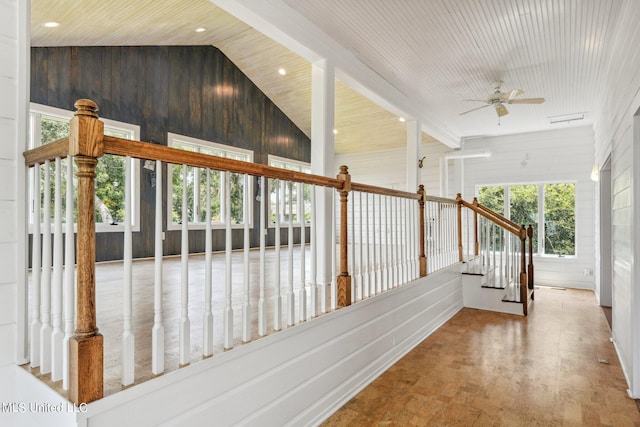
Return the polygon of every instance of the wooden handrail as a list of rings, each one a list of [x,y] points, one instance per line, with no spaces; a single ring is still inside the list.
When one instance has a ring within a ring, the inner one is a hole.
[[[183,164],[190,166],[250,175],[305,183],[341,189],[344,183],[339,179],[287,170],[261,164],[219,157],[207,154],[193,152],[165,146],[143,142],[134,141],[105,135],[104,140],[104,148],[105,154],[111,154],[149,160],[159,160],[166,163]]]
[[[446,204],[456,204],[459,202],[455,199],[446,198],[434,196],[425,195],[425,201],[432,202],[434,202]]]
[[[506,219],[491,211],[487,212],[486,208],[482,210],[480,207],[466,201],[462,199],[459,193],[457,200],[460,205],[465,207],[473,211],[489,220],[499,226],[505,229],[515,235],[521,237],[524,235],[526,238],[526,230],[522,227],[518,226],[514,226],[514,223]]]
[[[36,164],[42,164],[47,160],[53,161],[56,157],[65,158],[68,156],[69,150],[69,136],[50,143],[28,150],[23,153],[25,160],[25,165],[30,168]]]
[[[519,229],[520,225],[497,213],[483,205],[479,204],[476,197],[474,197],[473,205],[477,206],[480,209],[484,211],[488,214],[500,219],[500,220],[510,224],[514,227]]]
[[[421,197],[418,193],[413,193],[395,189],[391,189],[365,184],[353,182],[351,184],[351,189],[354,191],[364,192],[374,194],[405,198],[414,200],[419,201]]]

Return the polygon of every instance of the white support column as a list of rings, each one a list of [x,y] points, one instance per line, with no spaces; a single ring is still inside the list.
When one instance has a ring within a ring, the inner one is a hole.
[[[312,107],[311,130],[311,173],[335,178],[337,171],[334,162],[334,133],[333,135],[335,108],[335,70],[333,65],[328,59],[323,59],[312,64]],[[320,287],[321,303],[321,312],[327,312],[327,288],[333,279],[331,271],[332,253],[336,249],[331,247],[332,213],[332,200],[335,190],[326,188],[319,188],[316,194],[316,203],[317,223],[316,236],[318,240],[317,251],[317,282]]]
[[[406,122],[407,130],[407,159],[407,182],[406,191],[410,192],[414,192],[417,190],[420,183],[420,172],[418,166],[418,162],[421,157],[421,125],[419,121],[415,120],[409,120]]]

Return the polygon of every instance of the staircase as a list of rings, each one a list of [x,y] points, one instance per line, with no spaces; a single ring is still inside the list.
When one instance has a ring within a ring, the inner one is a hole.
[[[459,224],[460,236],[467,235],[467,248],[475,247],[465,255],[460,243],[460,252],[463,295],[463,303],[465,307],[522,315],[526,316],[530,305],[534,297],[533,274],[533,230],[531,226],[527,229],[524,225],[520,226],[479,204],[476,198],[472,203],[465,202],[458,194],[459,209],[466,208],[463,214],[459,215],[461,223]],[[466,223],[466,234],[463,230],[462,224]],[[527,251],[529,262],[527,266]]]
[[[481,264],[481,257],[477,257],[464,263],[462,269],[462,278],[463,304],[465,307],[519,315],[523,315],[523,307],[520,298],[520,285],[517,280],[515,281],[507,277],[501,272],[499,267],[491,266],[486,267]],[[529,307],[533,299],[533,290],[527,289],[527,303]]]

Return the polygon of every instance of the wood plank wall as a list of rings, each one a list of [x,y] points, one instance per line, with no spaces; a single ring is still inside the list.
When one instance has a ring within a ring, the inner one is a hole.
[[[310,139],[219,50],[211,46],[161,46],[119,47],[52,47],[31,49],[31,101],[37,103],[74,111],[73,103],[80,98],[92,98],[99,106],[100,117],[140,125],[140,140],[166,145],[168,132],[253,150],[255,163],[267,164],[269,154],[310,163]],[[151,187],[151,172],[141,167],[140,178],[140,232],[133,235],[133,255],[137,258],[154,256],[154,223],[155,189]],[[123,254],[123,233],[97,233],[97,261],[121,259]],[[167,231],[164,245],[165,255],[178,254],[180,249],[180,231]],[[190,233],[190,252],[204,252],[204,231],[193,229]],[[221,250],[224,244],[224,230],[215,230],[214,235],[214,249]],[[235,249],[242,246],[242,230],[233,230],[233,242]],[[252,247],[259,244],[258,230],[252,229]],[[258,203],[254,200],[254,224],[259,224]],[[273,244],[273,230],[269,231],[267,244]],[[282,241],[286,243],[286,230],[283,230]],[[165,208],[167,203],[165,190],[164,199]],[[164,174],[166,187],[166,169]]]

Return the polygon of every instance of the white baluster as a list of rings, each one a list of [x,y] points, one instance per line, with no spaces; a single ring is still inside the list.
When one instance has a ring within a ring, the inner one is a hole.
[[[403,284],[402,279],[400,268],[400,263],[403,261],[400,259],[402,256],[402,249],[400,246],[400,209],[399,205],[400,200],[396,196],[395,203],[395,217],[394,217],[396,224],[395,242],[396,248],[396,259],[393,267],[395,271],[396,278],[396,282],[399,286]]]
[[[190,322],[188,312],[189,288],[189,246],[188,225],[189,221],[188,212],[188,181],[187,164],[182,164],[182,213],[181,217],[182,221],[181,232],[181,314],[179,324],[179,365],[185,365],[189,363],[191,359],[190,342]]]
[[[44,188],[43,237],[42,244],[43,248],[42,263],[41,288],[41,306],[40,355],[40,373],[46,374],[51,372],[51,336],[52,332],[51,321],[51,264],[52,260],[51,247],[51,188],[50,163],[47,159],[44,164],[45,181]]]
[[[400,201],[400,211],[401,215],[400,230],[401,232],[400,237],[402,252],[402,281],[406,284],[409,280],[407,262],[409,258],[407,251],[408,247],[407,242],[407,235],[409,222],[407,219],[407,199],[403,198]]]
[[[364,204],[365,212],[364,211],[365,219],[365,224],[366,248],[365,246],[366,253],[365,257],[366,261],[365,283],[364,288],[364,298],[368,298],[371,294],[372,273],[371,264],[370,235],[369,212],[369,193],[364,193],[365,201],[365,206]]]
[[[32,171],[33,187],[33,196],[32,200],[33,216],[32,263],[32,296],[31,309],[32,311],[30,329],[30,338],[31,342],[30,353],[31,368],[40,367],[40,331],[42,326],[40,320],[41,275],[42,270],[41,253],[41,201],[42,203],[40,182],[41,176],[41,168],[38,162]]]
[[[74,220],[74,196],[73,173],[73,157],[67,157],[66,164],[67,168],[66,183],[66,208],[65,231],[65,275],[63,297],[64,295],[64,327],[65,333],[62,346],[63,356],[63,390],[69,390],[69,341],[74,334],[75,324],[75,249]]]
[[[389,217],[388,221],[389,233],[388,245],[390,254],[389,255],[389,267],[388,265],[390,281],[389,288],[393,288],[397,286],[396,278],[395,259],[395,233],[394,210],[394,197],[389,196]]]
[[[310,240],[311,250],[310,248],[311,276],[311,281],[310,286],[311,298],[310,303],[311,309],[310,316],[315,317],[318,311],[317,304],[317,240],[316,217],[316,185],[311,185],[311,225],[310,234],[311,232]]]
[[[385,222],[384,227],[381,227],[381,230],[384,230],[385,261],[384,266],[384,279],[385,277],[383,288],[386,291],[392,287],[391,281],[390,256],[390,249],[389,236],[390,232],[389,225],[390,227],[389,206],[389,196],[384,196],[384,200]]]
[[[205,281],[204,285],[205,289],[205,304],[203,318],[203,356],[205,357],[213,355],[213,324],[212,301],[212,290],[213,286],[212,263],[213,251],[212,236],[211,191],[211,170],[206,169],[206,179],[205,200],[206,200],[205,215]]]
[[[281,283],[280,279],[281,275],[281,259],[280,261],[281,231],[280,227],[281,219],[281,208],[280,203],[281,192],[284,187],[280,180],[275,180],[274,185],[276,189],[275,194],[275,266],[276,264],[275,273],[276,297],[274,315],[275,315],[274,322],[274,330],[278,331],[282,329],[282,306]],[[281,196],[284,196],[283,191]]]
[[[491,227],[491,237],[490,241],[492,250],[492,259],[493,257],[492,264],[495,271],[497,265],[496,260],[496,244],[495,240],[496,234],[496,226],[492,222]],[[495,278],[495,274],[492,274],[491,277]]]
[[[504,236],[505,230],[501,228],[499,234],[500,255],[499,264],[500,262],[499,269],[500,281],[499,286],[504,289],[504,264],[503,260],[504,256]]]
[[[411,234],[413,237],[413,278],[416,279],[420,276],[420,266],[418,257],[420,253],[420,235],[419,237],[420,229],[420,216],[418,213],[418,202],[413,202],[413,206],[411,210],[412,214],[411,219],[411,223],[413,228]]]
[[[250,293],[250,261],[249,256],[250,244],[249,211],[250,196],[249,191],[249,176],[245,174],[243,177],[244,181],[243,190],[243,203],[244,241],[243,249],[244,257],[243,282],[244,286],[243,290],[242,323],[242,341],[246,343],[251,340],[251,324]]]
[[[353,192],[350,198],[351,208],[351,235],[350,258],[349,264],[353,273],[351,285],[352,285],[352,301],[356,301],[360,300],[357,282],[357,274],[356,276],[357,266],[355,252],[356,244],[355,211],[355,195]]]
[[[300,222],[300,231],[301,235],[300,239],[301,243],[300,259],[301,269],[300,289],[298,297],[299,297],[299,321],[307,321],[307,313],[306,306],[307,302],[306,287],[306,261],[305,257],[306,243],[306,226],[305,221],[304,198],[304,188],[303,184],[299,182],[298,185],[298,205],[301,211],[298,215]]]
[[[163,373],[165,368],[164,354],[165,348],[165,343],[162,306],[163,280],[163,231],[162,227],[163,197],[163,191],[162,162],[157,159],[155,171],[156,175],[155,208],[155,236],[154,269],[154,324],[152,330],[152,373],[157,375]]]
[[[62,346],[64,335],[62,328],[62,303],[63,297],[62,293],[63,275],[63,261],[62,208],[61,185],[62,176],[61,169],[61,158],[57,156],[55,160],[54,203],[54,220],[53,273],[52,296],[52,322],[53,326],[52,337],[52,348],[51,377],[51,381],[58,381],[63,378],[62,359]]]
[[[376,225],[376,215],[375,198],[375,194],[371,194],[371,205],[372,227],[370,230],[372,250],[372,260],[371,267],[372,277],[371,288],[370,292],[372,296],[377,294],[378,284],[378,277],[377,272],[378,268],[377,261],[378,263],[377,255],[376,234],[377,230]]]
[[[382,195],[378,194],[378,227],[375,228],[375,230],[378,234],[378,244],[376,245],[378,248],[376,258],[376,293],[378,294],[382,292]],[[374,198],[375,201],[375,195]]]
[[[224,194],[225,206],[224,204],[225,232],[225,298],[224,321],[224,348],[229,349],[233,347],[233,319],[232,296],[232,248],[231,205],[231,195],[230,172],[223,173],[224,179],[224,186],[225,190]]]
[[[484,234],[485,240],[486,254],[485,271],[488,271],[491,266],[491,262],[490,241],[490,232],[491,222],[487,220],[485,224],[485,229]]]
[[[365,288],[365,275],[366,277],[364,258],[364,248],[363,231],[364,227],[363,218],[363,207],[362,198],[363,192],[358,192],[359,204],[359,251],[358,286],[357,291],[358,293],[357,298],[361,300],[364,298]],[[355,193],[352,199],[355,200]]]
[[[337,243],[336,236],[337,225],[336,204],[336,198],[339,193],[333,192],[331,200],[332,220],[331,245],[332,261],[332,278],[330,295],[331,297],[331,304],[330,306],[331,310],[335,310],[337,307],[337,284],[336,280],[337,276],[337,270],[336,247]],[[326,293],[323,297],[323,301],[326,301]]]
[[[265,336],[267,333],[267,315],[265,295],[266,279],[265,267],[266,263],[266,208],[266,194],[265,190],[266,181],[264,176],[262,176],[259,181],[260,191],[259,210],[260,208],[260,226],[259,230],[260,238],[260,258],[259,262],[260,266],[260,285],[258,307],[258,332],[259,336]]]
[[[288,181],[288,210],[289,214],[288,221],[288,279],[287,302],[287,323],[290,327],[295,324],[295,300],[293,284],[293,275],[294,271],[293,264],[293,204],[292,200],[293,198],[293,183]]]
[[[134,357],[135,347],[135,337],[132,330],[132,239],[131,216],[132,203],[131,196],[131,158],[127,156],[125,159],[125,179],[124,200],[125,204],[124,235],[124,257],[123,261],[124,265],[123,297],[123,325],[121,354],[122,374],[121,381],[124,386],[133,384],[135,375],[135,361]],[[182,192],[185,199],[186,199],[186,192]]]
[[[407,221],[408,253],[408,274],[409,280],[415,280],[415,242],[414,238],[415,236],[414,211],[413,206],[414,202],[410,199],[407,199]]]

